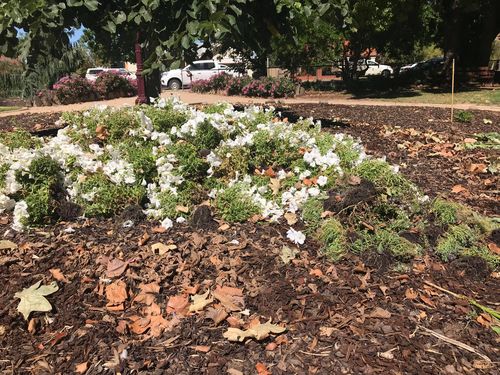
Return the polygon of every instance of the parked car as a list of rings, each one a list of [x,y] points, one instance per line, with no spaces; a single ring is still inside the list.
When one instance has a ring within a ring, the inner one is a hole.
[[[399,74],[405,74],[413,71],[418,66],[419,62],[414,62],[416,63],[409,64],[402,66],[399,70]]]
[[[394,72],[393,68],[389,65],[381,64],[374,60],[370,59],[368,60],[360,60],[358,63],[358,71],[364,72],[364,76],[381,76],[385,78],[389,78]]]
[[[112,72],[119,75],[123,76],[127,78],[134,79],[136,78],[135,74],[132,73],[123,68],[111,68],[98,67],[94,68],[89,68],[86,73],[85,78],[90,81],[94,82],[102,72]]]
[[[224,72],[231,75],[238,76],[239,74],[226,65],[214,60],[200,60],[194,62],[182,69],[175,69],[163,73],[161,78],[162,86],[167,87],[170,89],[175,90],[185,87],[189,87],[191,83],[200,80],[206,80],[219,73]]]

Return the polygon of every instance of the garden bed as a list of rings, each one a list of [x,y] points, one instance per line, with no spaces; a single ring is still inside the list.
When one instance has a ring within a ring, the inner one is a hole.
[[[197,111],[180,103],[160,101],[156,107],[98,110],[64,115],[59,125],[66,128],[55,137],[43,139],[22,132],[1,134],[3,208],[15,203],[17,209],[0,214],[0,231],[4,236],[0,253],[1,300],[7,301],[0,311],[0,369],[17,372],[102,373],[141,371],[150,373],[263,374],[362,372],[436,373],[442,371],[493,373],[498,352],[494,318],[488,313],[423,281],[475,299],[480,305],[495,307],[499,300],[498,248],[500,244],[498,224],[461,205],[441,199],[428,199],[390,163],[366,155],[360,143],[348,136],[323,132],[311,119],[294,121],[254,107],[237,112],[225,105],[212,105]],[[46,286],[55,280],[59,288],[47,297],[53,308],[48,314],[33,312],[26,321],[18,312],[16,294],[40,281]],[[333,121],[331,114],[323,124],[357,128],[347,117]],[[384,135],[407,136],[401,129],[384,128]],[[459,348],[451,339],[470,345],[470,349]]]

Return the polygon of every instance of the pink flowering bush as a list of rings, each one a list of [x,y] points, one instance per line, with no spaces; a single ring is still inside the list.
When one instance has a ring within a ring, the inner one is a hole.
[[[77,76],[65,76],[53,85],[53,89],[58,100],[62,104],[68,104],[86,101],[96,100],[98,96],[93,84],[84,78]]]
[[[132,96],[136,95],[137,89],[137,83],[133,84],[134,80],[130,80],[120,75],[113,72],[102,72],[97,78],[95,82],[94,86],[96,90],[100,96],[107,99],[125,96]]]
[[[296,82],[288,77],[272,78],[264,78],[257,80],[253,80],[249,77],[235,77],[231,76],[226,73],[220,73],[206,80],[193,81],[191,89],[194,92],[204,93],[225,91],[227,95],[241,95],[254,97],[277,98],[291,97],[295,95]]]

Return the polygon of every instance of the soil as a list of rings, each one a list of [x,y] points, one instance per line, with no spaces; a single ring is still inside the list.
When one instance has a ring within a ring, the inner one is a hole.
[[[0,251],[0,374],[252,374],[499,374],[500,338],[491,328],[491,317],[461,299],[429,286],[425,281],[466,296],[497,310],[500,303],[500,275],[488,269],[484,261],[474,258],[443,264],[430,253],[408,264],[367,252],[362,258],[350,256],[334,264],[322,255],[319,244],[309,240],[297,249],[286,239],[287,225],[254,223],[219,228],[208,206],[199,206],[191,221],[166,230],[144,219],[135,207],[130,207],[114,219],[76,219],[21,233],[11,231],[12,215],[0,215],[1,238],[15,244],[3,242]],[[461,142],[475,132],[499,131],[500,115],[474,111],[474,121],[467,125],[446,123],[447,111],[427,108],[384,108],[314,105],[296,105],[286,116],[313,116],[324,120],[330,131],[349,133],[360,138],[373,155],[388,155],[389,161],[402,165],[401,171],[431,195],[446,195],[488,214],[498,214],[498,175],[471,172],[470,163],[487,163],[498,155],[498,151],[431,150],[437,145]],[[51,313],[32,312],[27,322],[18,311],[16,293],[38,282],[44,285],[56,281],[60,290],[46,297],[53,307]],[[286,329],[283,333],[233,342],[224,337],[230,326],[246,330],[268,321]],[[214,295],[222,286],[228,292],[196,312],[187,313],[188,297],[209,291]],[[373,191],[361,181],[360,185],[339,194],[339,202],[349,196],[365,205]],[[22,118],[24,128],[36,132],[35,124],[52,129],[55,114],[50,117]],[[13,121],[1,118],[0,129],[11,130]],[[469,194],[450,193],[454,185],[462,185]],[[295,257],[285,263],[286,248],[296,250]],[[418,141],[425,145],[416,153],[409,150]],[[468,345],[472,350],[463,349],[448,339]],[[491,240],[498,243],[498,232],[493,232]],[[413,233],[408,233],[408,239],[418,241]],[[483,117],[492,120],[493,124],[484,124]],[[397,148],[407,140],[411,145]]]
[[[198,231],[185,223],[165,232],[144,221],[127,228],[116,225],[113,220],[83,220],[71,223],[62,223],[26,233],[13,233],[7,229],[11,217],[0,217],[0,232],[6,232],[5,238],[19,245],[17,249],[0,251],[0,299],[3,303],[0,312],[0,353],[0,374],[69,374],[85,367],[85,374],[137,373],[150,374],[415,374],[498,374],[496,364],[487,362],[479,356],[428,334],[423,327],[468,345],[494,362],[500,357],[499,338],[476,314],[480,313],[463,301],[425,285],[423,281],[430,281],[446,289],[472,297],[482,304],[494,306],[500,302],[499,280],[479,266],[481,277],[468,277],[473,274],[470,261],[445,265],[427,256],[409,265],[405,271],[394,272],[394,260],[370,256],[362,259],[352,256],[334,265],[318,253],[318,245],[312,242],[300,248],[295,258],[286,265],[280,257],[283,247],[291,245],[286,239],[287,226],[254,224],[236,225],[224,230]],[[172,299],[197,288],[200,294],[219,285],[236,288],[241,292],[246,313],[230,312],[229,318],[216,325],[210,315],[210,305],[199,312],[179,317],[179,323],[153,334],[151,327],[139,335],[131,322],[142,316],[147,306],[135,301],[141,283],[153,283],[160,289],[153,297],[167,320],[175,320],[175,313],[166,308]],[[55,277],[60,289],[47,297],[53,307],[50,313],[32,313],[27,323],[18,312],[15,293],[40,281],[48,285]],[[223,336],[231,323],[244,329],[257,321],[270,321],[287,329],[283,334],[273,334],[262,340],[248,339],[241,343],[228,341]],[[108,286],[120,280],[126,287],[126,298],[121,308],[113,309],[107,302]],[[157,243],[177,245],[162,255],[152,252],[151,247]],[[124,261],[125,268],[110,275],[110,257]]]

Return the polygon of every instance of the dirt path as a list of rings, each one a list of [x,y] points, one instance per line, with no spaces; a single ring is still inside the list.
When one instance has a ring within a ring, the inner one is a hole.
[[[178,96],[184,102],[188,104],[226,102],[244,104],[254,104],[279,103],[283,105],[300,104],[308,103],[313,104],[354,105],[365,105],[386,107],[390,106],[407,107],[422,107],[449,108],[449,105],[440,104],[418,103],[405,103],[388,101],[384,101],[373,99],[343,99],[323,97],[319,98],[300,97],[294,98],[274,100],[262,98],[253,98],[237,96],[229,96],[213,94],[203,94],[193,93],[187,90],[173,92],[168,90],[162,93],[162,97]],[[105,101],[89,102],[66,105],[62,105],[46,107],[33,107],[0,113],[0,117],[26,113],[46,113],[84,110],[95,106],[102,105],[114,106],[133,105],[135,101],[135,97],[130,98],[121,98]],[[500,106],[487,106],[472,104],[456,104],[455,108],[461,110],[485,110],[489,111],[500,112]]]

